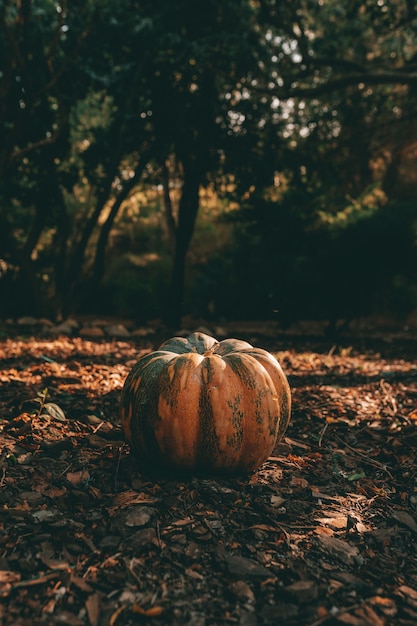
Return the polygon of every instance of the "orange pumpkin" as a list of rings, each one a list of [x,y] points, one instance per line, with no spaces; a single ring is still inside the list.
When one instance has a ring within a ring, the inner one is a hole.
[[[211,473],[249,472],[260,466],[270,455],[277,441],[283,436],[290,419],[291,395],[287,380],[277,360],[268,352],[237,339],[227,339],[219,342],[211,336],[197,332],[185,337],[174,337],[163,343],[158,350],[142,357],[131,370],[124,384],[121,400],[121,419],[125,435],[144,469],[169,469]]]

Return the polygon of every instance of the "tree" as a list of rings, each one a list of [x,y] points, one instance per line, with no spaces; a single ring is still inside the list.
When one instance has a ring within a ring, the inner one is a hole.
[[[1,41],[0,52],[5,70],[0,77],[0,174],[0,236],[6,262],[17,268],[25,285],[31,285],[30,305],[40,313],[48,301],[57,314],[67,315],[103,277],[109,237],[132,193],[162,183],[173,251],[171,289],[164,308],[164,320],[171,326],[179,326],[186,278],[186,260],[200,206],[199,194],[205,184],[220,189],[222,181],[228,180],[233,188],[233,199],[242,205],[249,202],[259,209],[264,201],[274,200],[276,211],[281,211],[284,186],[296,197],[311,198],[311,214],[337,216],[372,185],[399,179],[397,163],[408,137],[398,129],[416,113],[416,10],[413,3],[402,0],[374,2],[356,0],[348,6],[334,0],[284,0],[209,0],[197,11],[192,0],[181,0],[174,5],[162,0],[135,0],[74,3],[24,0],[3,2],[0,8]],[[171,202],[170,189],[174,182],[179,193],[178,204]]]
[[[1,131],[0,164],[0,223],[7,261],[18,268],[29,307],[42,313],[41,295],[42,287],[38,279],[34,259],[43,230],[53,222],[55,210],[59,214],[63,208],[61,189],[56,166],[68,146],[68,118],[70,107],[76,96],[69,87],[76,74],[74,68],[82,53],[83,45],[88,36],[94,14],[93,3],[73,3],[68,10],[65,2],[52,3],[47,0],[34,3],[30,0],[19,2],[3,2],[0,8],[0,25],[3,35],[0,46],[2,72],[0,78],[0,125]],[[77,98],[86,86],[80,84]]]

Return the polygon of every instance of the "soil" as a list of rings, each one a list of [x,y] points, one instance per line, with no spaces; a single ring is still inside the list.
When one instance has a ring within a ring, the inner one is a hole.
[[[335,342],[316,334],[282,334],[243,327],[226,331],[274,353],[288,376],[293,396],[292,420],[285,436],[266,463],[251,475],[232,478],[152,478],[141,473],[122,435],[118,412],[119,394],[129,370],[140,356],[156,348],[164,338],[162,331],[124,339],[23,335],[9,327],[0,341],[0,622],[6,626],[66,625],[127,626],[140,624],[205,626],[220,625],[302,625],[405,626],[417,623],[417,386],[417,339],[406,335],[355,335]]]

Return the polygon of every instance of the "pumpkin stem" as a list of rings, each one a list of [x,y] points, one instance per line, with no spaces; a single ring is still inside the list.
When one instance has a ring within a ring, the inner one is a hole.
[[[213,353],[215,349],[219,344],[219,342],[217,342],[210,348],[204,352],[203,356],[209,356]]]

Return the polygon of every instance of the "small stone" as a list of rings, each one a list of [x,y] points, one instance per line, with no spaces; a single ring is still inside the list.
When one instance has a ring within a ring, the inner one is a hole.
[[[100,338],[105,336],[105,334],[102,328],[94,326],[95,327],[85,327],[81,329],[79,333],[81,337],[92,338]]]
[[[285,588],[286,590],[292,597],[296,602],[302,604],[310,602],[318,598],[318,587],[314,581],[306,580],[300,580],[290,585]]]
[[[266,578],[272,575],[270,571],[258,562],[243,556],[232,554],[220,548],[217,552],[219,558],[224,564],[229,574],[236,577],[241,578],[247,577],[248,578]]]
[[[69,319],[55,326],[53,326],[47,329],[48,333],[55,336],[61,335],[71,336],[78,328],[78,324],[75,320]]]
[[[115,535],[106,535],[99,543],[99,547],[102,548],[106,548],[117,549],[120,543],[120,537]]]
[[[139,505],[133,505],[122,510],[118,515],[113,518],[111,525],[111,530],[113,534],[123,533],[123,538],[134,531],[129,529],[133,529],[146,526],[155,516],[155,509],[150,507],[138,504]]]
[[[141,327],[132,331],[131,335],[134,337],[146,337],[146,336],[154,334],[156,332],[152,329],[143,327]]]
[[[213,331],[207,327],[205,326],[199,326],[196,330],[195,332],[197,332],[205,334],[211,336],[213,335]]]
[[[105,327],[105,332],[108,336],[112,337],[121,338],[130,337],[130,333],[127,329],[123,324],[116,324],[114,325],[110,325]]]
[[[245,581],[240,580],[231,583],[230,589],[235,596],[239,599],[247,601],[252,603],[255,602],[255,597],[254,593],[252,589]]]
[[[259,623],[256,613],[252,611],[245,610],[240,613],[239,624],[239,626],[257,626]]]
[[[17,321],[18,326],[35,326],[39,323],[38,319],[31,316],[22,316],[24,317],[20,317]]]
[[[29,491],[28,492],[24,491],[25,492],[22,492],[17,496],[18,500],[22,502],[26,501],[32,505],[32,506],[37,504],[41,502],[44,498],[43,494],[42,493]]]
[[[193,558],[197,557],[200,553],[201,552],[201,548],[199,544],[193,541],[191,541],[186,547],[184,551],[185,556],[192,558]]]
[[[56,510],[48,509],[40,509],[40,510],[33,512],[32,515],[35,520],[40,523],[47,522],[45,523],[50,523],[54,522],[61,517],[61,513]]]
[[[45,328],[50,328],[54,326],[54,324],[50,319],[46,318],[40,318],[39,321],[39,325],[43,326]]]
[[[397,510],[392,512],[392,517],[401,524],[408,527],[415,532],[417,532],[417,524],[415,518],[406,511],[402,510]]]
[[[355,546],[351,545],[345,541],[340,539],[329,536],[323,536],[319,538],[319,542],[321,546],[327,553],[336,558],[346,563],[350,564],[354,563],[359,554],[359,549]]]
[[[139,550],[149,545],[156,537],[156,532],[154,528],[150,527],[136,531],[133,535],[127,537],[126,542],[130,548],[135,550]]]
[[[83,626],[86,622],[77,616],[69,611],[64,610],[54,615],[54,623],[61,626],[66,626],[64,625],[73,626]]]
[[[284,620],[291,620],[298,615],[299,611],[297,605],[282,603],[277,604],[265,605],[261,611],[261,615],[264,621],[268,623],[274,623],[278,624],[283,623]]]

